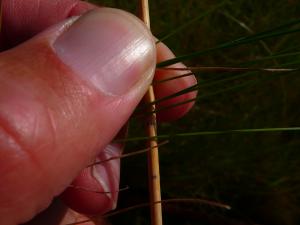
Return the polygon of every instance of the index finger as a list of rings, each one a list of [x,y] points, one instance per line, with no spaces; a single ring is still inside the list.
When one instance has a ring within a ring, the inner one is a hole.
[[[13,47],[29,39],[47,28],[52,25],[72,16],[80,15],[89,10],[96,7],[89,3],[76,0],[25,0],[2,0],[2,24],[3,24],[1,33],[2,37],[2,41],[1,46],[6,49]]]

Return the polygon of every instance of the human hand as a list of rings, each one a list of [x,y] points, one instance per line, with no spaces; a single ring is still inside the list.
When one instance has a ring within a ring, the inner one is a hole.
[[[153,78],[156,60],[162,61],[173,56],[169,49],[161,43],[157,47],[157,55],[154,41],[150,33],[139,20],[127,13],[114,9],[98,8],[88,3],[75,0],[3,0],[3,21],[0,46],[6,50],[1,53],[0,60],[0,224],[18,224],[27,221],[49,206],[54,196],[60,195],[73,180],[77,185],[88,187],[92,190],[111,191],[110,195],[92,193],[69,189],[63,194],[71,207],[85,213],[103,213],[112,209],[116,202],[119,179],[119,164],[118,160],[91,169],[81,170],[97,158],[105,158],[120,154],[123,146],[110,143],[128,119],[146,91]],[[194,77],[187,77],[159,85],[155,90],[158,99],[192,85],[196,82]],[[160,114],[161,119],[176,119],[182,116],[192,107],[191,103]],[[160,71],[155,74],[160,79],[179,74],[178,72]],[[167,104],[193,97],[196,93],[190,93],[163,104]]]

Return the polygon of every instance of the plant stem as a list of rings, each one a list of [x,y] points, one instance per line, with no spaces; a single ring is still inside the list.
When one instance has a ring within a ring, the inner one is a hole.
[[[156,114],[152,113],[147,123],[148,136],[152,138],[149,142],[151,149],[148,153],[148,171],[150,195],[151,215],[151,225],[162,225],[162,215],[161,194],[160,181],[159,160],[158,145],[155,138],[157,135],[156,118]],[[150,28],[149,4],[148,0],[140,0],[140,14],[141,18],[150,30]],[[154,92],[152,84],[145,96],[146,103],[149,103],[155,101],[155,97]],[[155,105],[151,105],[148,110],[151,112],[155,111]]]

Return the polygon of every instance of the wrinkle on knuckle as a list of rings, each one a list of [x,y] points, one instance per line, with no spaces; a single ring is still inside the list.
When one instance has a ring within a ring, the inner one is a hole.
[[[2,139],[0,145],[0,152],[7,155],[5,156],[15,160],[21,164],[27,163],[26,164],[44,173],[46,172],[45,164],[44,162],[48,155],[47,151],[55,146],[56,139],[55,132],[55,124],[51,118],[50,113],[48,113],[44,106],[36,102],[23,100],[18,99],[17,101],[13,101],[2,102],[0,112],[0,128],[7,138],[8,143],[4,142],[7,140]],[[13,149],[9,143],[15,143],[15,147]],[[5,152],[5,148],[10,150]]]
[[[1,164],[0,168],[1,174],[6,174],[12,172],[17,167],[20,160],[20,159],[24,158],[24,151],[21,151],[22,147],[17,139],[14,134],[11,133],[7,128],[2,125],[0,125],[0,160]]]
[[[33,152],[31,148],[28,148],[27,144],[23,141],[20,138],[16,131],[6,125],[0,120],[0,136],[2,137],[0,140],[0,152],[2,165],[1,167],[1,174],[5,170],[7,172],[20,169],[24,166],[22,165],[30,163],[30,166],[34,167],[38,170],[41,170],[43,168],[41,163],[34,152]],[[6,164],[6,167],[2,166]]]
[[[0,118],[0,175],[1,173],[0,181],[1,185],[0,190],[0,208],[5,204],[10,211],[20,207],[31,198],[34,197],[43,190],[45,193],[52,193],[51,185],[46,185],[47,181],[44,177],[49,177],[48,171],[45,165],[45,161],[41,159],[39,152],[32,148],[20,138],[17,131],[13,128],[6,124],[4,120]],[[24,213],[28,215],[32,215],[32,213],[45,207],[49,203],[50,199],[47,194],[46,197],[39,202],[34,202],[30,203]],[[24,195],[20,196],[17,198],[13,197],[20,194],[25,189]],[[26,193],[26,189],[31,191]]]

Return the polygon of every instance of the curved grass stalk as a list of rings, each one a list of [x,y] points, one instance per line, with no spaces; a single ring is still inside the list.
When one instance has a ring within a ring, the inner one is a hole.
[[[264,61],[271,60],[288,57],[300,55],[300,52],[293,52],[289,53],[279,54],[274,54],[270,56],[259,58],[261,59],[251,60],[243,63],[240,65],[248,65],[253,64]],[[162,83],[180,78],[181,78],[194,75],[198,76],[198,74],[194,72],[201,72],[202,68],[194,70],[193,69],[193,67],[189,67],[190,69],[188,70],[193,70],[194,71],[185,74],[179,75],[175,75],[169,78],[153,81],[153,85],[156,85]],[[265,68],[248,68],[248,70],[253,71],[272,72],[291,71],[295,70],[299,70],[299,68],[293,69],[295,68],[289,69],[285,69],[279,68],[274,70],[274,69],[269,68],[263,69]],[[300,61],[298,60],[293,61],[295,62],[289,63],[284,63],[286,64],[280,66],[299,66]],[[221,72],[219,71],[215,71],[215,69],[213,68],[218,68],[220,67],[207,67],[203,69],[203,71],[208,72]],[[221,73],[222,72],[240,72],[238,71],[229,71],[231,67],[221,67],[222,69]],[[172,70],[172,67],[164,67],[162,68],[158,68],[158,70]],[[173,68],[173,70],[185,70],[187,69]],[[247,68],[243,68],[241,69],[243,70],[247,71]],[[238,70],[242,68],[238,68],[236,69]]]
[[[134,210],[147,207],[153,207],[153,205],[160,204],[165,204],[180,203],[199,204],[203,204],[211,206],[228,210],[231,210],[231,206],[221,203],[213,201],[202,199],[182,198],[178,199],[168,199],[159,201],[152,203],[143,203],[115,211],[101,216],[101,219],[106,218],[112,217],[118,215]],[[91,219],[84,220],[72,223],[66,224],[67,225],[77,225],[93,221],[97,221],[97,217],[91,217]]]
[[[156,146],[151,147],[141,150],[136,151],[131,153],[124,154],[120,156],[112,157],[105,160],[99,161],[96,162],[92,164],[87,166],[87,167],[91,167],[96,165],[101,164],[108,162],[112,160],[123,159],[121,158],[126,158],[138,155],[149,152],[151,150],[154,148],[156,148],[160,147],[169,143],[169,141],[167,140],[165,141],[164,141],[160,143]]]
[[[118,190],[112,192],[110,191],[111,192],[100,191],[89,189],[85,187],[74,185],[69,185],[68,188],[71,188],[83,191],[88,192],[99,194],[109,194],[114,192],[117,193],[128,190],[129,188],[129,186],[127,186]]]
[[[162,200],[158,202],[154,202],[154,204],[159,204],[164,203],[162,204],[175,203],[184,203],[201,204],[210,205],[208,206],[216,207],[228,210],[231,210],[231,206],[221,203],[203,199],[195,199],[183,198],[181,199],[170,199]],[[149,203],[143,203],[134,206],[119,210],[118,210],[115,212],[110,213],[106,215],[104,215],[104,218],[107,218],[113,216],[133,210],[145,207],[148,207],[152,205]]]

